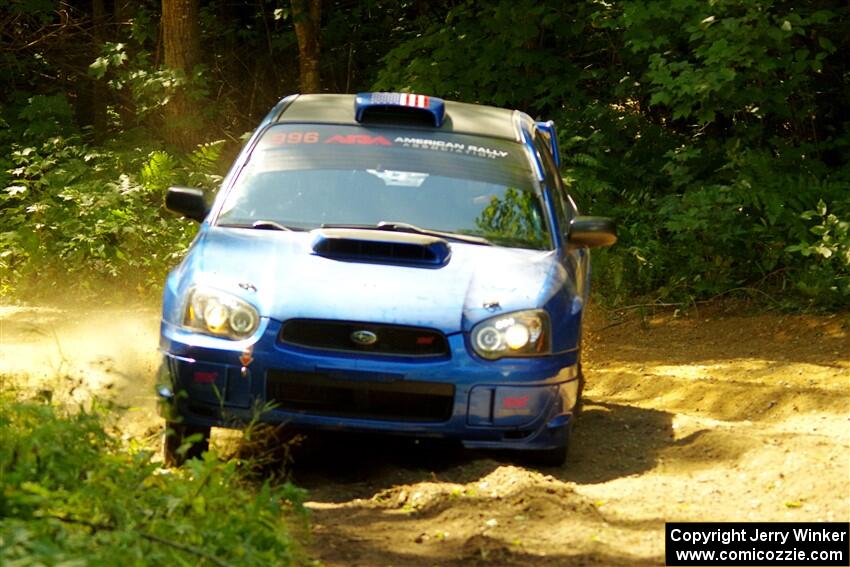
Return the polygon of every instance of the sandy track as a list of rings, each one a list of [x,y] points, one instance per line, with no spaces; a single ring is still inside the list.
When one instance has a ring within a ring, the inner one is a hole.
[[[313,536],[309,547],[324,565],[661,565],[664,521],[726,520],[798,521],[850,519],[850,344],[847,315],[825,317],[768,315],[740,316],[716,307],[678,319],[666,314],[613,325],[599,317],[590,319],[586,355],[589,401],[575,431],[571,459],[565,468],[536,470],[516,464],[509,455],[462,451],[454,445],[369,437],[337,437],[309,439],[292,471],[295,481],[309,489]],[[127,438],[155,432],[159,425],[153,409],[152,378],[156,363],[157,317],[154,309],[35,310],[9,307],[0,309],[0,373],[39,387],[51,388],[57,371],[67,384],[78,383],[71,395],[83,400],[87,392],[114,392],[119,403],[127,407],[115,422]]]
[[[121,408],[115,415],[115,424],[123,438],[139,438],[159,427],[159,421],[156,417],[153,378],[158,364],[157,347],[159,339],[159,313],[155,306],[120,307],[107,305],[92,305],[84,308],[79,306],[65,307],[0,306],[0,388],[4,379],[13,381],[17,385],[40,391],[63,401],[88,403],[93,394],[102,399],[113,399]]]
[[[330,448],[337,457],[314,468],[295,469],[296,478],[311,489],[315,554],[327,565],[662,565],[664,521],[846,521],[850,514],[850,340],[844,317],[778,316],[737,317],[716,308],[684,319],[665,315],[606,328],[607,321],[591,319],[587,349],[588,404],[575,432],[573,451],[567,467],[537,471],[512,464],[505,456],[473,455],[448,447],[407,447],[367,444]]]

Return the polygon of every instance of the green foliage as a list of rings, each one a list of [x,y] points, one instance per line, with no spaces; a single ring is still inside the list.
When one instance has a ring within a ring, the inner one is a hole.
[[[160,285],[164,271],[178,260],[194,235],[195,227],[164,212],[162,205],[165,190],[171,185],[182,184],[215,189],[221,178],[217,173],[223,142],[205,144],[188,156],[174,156],[166,152],[134,143],[131,137],[96,148],[87,145],[79,135],[56,135],[32,144],[13,143],[5,187],[0,192],[0,290],[38,281],[31,289],[44,293],[59,285],[64,289],[90,287],[94,282],[116,281],[137,286],[140,291]],[[38,117],[38,124],[49,123],[44,114]]]
[[[850,302],[850,222],[843,220],[833,213],[828,211],[826,203],[822,200],[817,203],[816,209],[804,211],[800,216],[803,220],[812,221],[808,234],[802,238],[800,242],[787,247],[786,252],[798,253],[803,257],[811,259],[801,277],[796,283],[798,289],[813,300],[826,296],[836,298],[836,306]],[[850,219],[850,200],[844,200],[843,205],[844,218]]]
[[[17,116],[19,123],[27,126],[20,129],[20,135],[24,140],[39,141],[49,136],[72,133],[75,129],[73,115],[73,110],[66,97],[59,94],[47,96],[43,95],[36,95],[28,99],[26,106],[23,106]]]
[[[804,5],[758,0],[720,0],[708,3],[695,0],[677,0],[673,2],[624,2],[620,22],[623,26],[625,44],[634,54],[647,54],[648,66],[644,77],[650,83],[650,105],[663,105],[671,109],[672,119],[693,118],[700,124],[712,123],[718,116],[734,116],[743,121],[767,115],[789,118],[813,109],[815,75],[822,71],[824,58],[835,52],[835,45],[821,34],[836,16],[835,12],[818,8],[814,3]]]
[[[161,66],[157,67],[152,62],[153,55],[140,44],[133,49],[125,43],[104,42],[102,52],[88,68],[89,74],[96,79],[108,79],[108,85],[118,93],[128,93],[133,105],[133,115],[137,124],[158,116],[162,109],[178,90],[185,92],[189,99],[197,102],[209,95],[208,86],[208,74],[205,66],[198,64],[188,76],[184,72]]]
[[[453,99],[517,108],[558,123],[564,177],[583,212],[613,216],[619,223],[620,242],[612,249],[595,254],[595,289],[611,304],[644,298],[683,302],[754,286],[789,303],[832,307],[846,303],[840,248],[832,250],[843,222],[850,220],[846,197],[850,184],[850,112],[850,60],[843,56],[850,47],[850,6],[841,0],[624,0],[616,2],[565,2],[554,0],[403,2],[370,0],[323,5],[321,74],[327,91],[407,90]],[[158,45],[159,2],[146,0],[126,9],[123,23],[82,51],[70,49],[82,41],[83,19],[43,36],[54,16],[31,8],[44,2],[13,3],[8,9],[15,23],[8,37],[16,49],[0,54],[0,78],[11,86],[0,100],[0,201],[1,290],[50,264],[78,276],[84,265],[115,278],[134,270],[151,274],[168,264],[166,248],[178,253],[191,234],[160,214],[160,194],[170,183],[210,186],[204,172],[214,171],[204,153],[224,151],[218,145],[199,150],[193,158],[171,153],[154,141],[161,130],[160,109],[178,87],[206,103],[185,113],[191,122],[197,112],[211,138],[235,139],[257,121],[280,96],[297,89],[297,44],[287,3],[264,0],[250,5],[211,0],[200,10],[202,61],[189,78],[163,68]],[[77,125],[95,123],[87,115],[94,81],[107,86],[107,132],[92,132]],[[836,221],[803,217],[822,201]],[[830,241],[815,240],[811,227],[828,227]],[[116,140],[95,146],[90,140],[109,134]],[[817,246],[834,251],[826,258]]]
[[[90,74],[96,78],[101,79],[105,77],[110,67],[114,68],[122,66],[127,60],[128,56],[125,50],[125,45],[121,43],[105,42],[102,49],[103,54],[96,59],[89,67]]]
[[[444,18],[434,19],[424,33],[416,33],[412,38],[391,50],[384,60],[385,67],[380,72],[373,88],[391,90],[402,88],[418,92],[440,93],[443,97],[503,106],[515,106],[536,111],[555,105],[567,95],[577,93],[576,82],[592,77],[548,39],[564,26],[573,32],[581,43],[582,26],[589,26],[589,22],[572,18],[587,15],[587,9],[584,5],[565,6],[558,2],[536,2],[532,0],[486,3],[462,2],[449,9]]]
[[[423,33],[413,34],[388,53],[374,88],[436,93],[469,101],[519,108],[558,122],[564,177],[583,212],[611,216],[618,220],[620,239],[615,248],[594,254],[596,288],[609,303],[631,302],[636,295],[670,301],[709,297],[738,288],[774,289],[786,301],[834,307],[846,303],[846,265],[839,263],[841,228],[850,218],[845,202],[850,183],[848,116],[845,105],[850,71],[839,52],[846,45],[850,8],[842,2],[786,2],[771,0],[694,0],[575,3],[500,0],[492,3],[460,2],[433,18]],[[825,203],[834,219],[821,218],[817,230],[828,231],[829,241],[813,241],[804,211],[816,211],[819,200]],[[796,299],[785,291],[789,287],[797,292]]]
[[[288,484],[274,485],[267,481],[260,485],[247,481],[238,460],[219,462],[214,453],[208,453],[203,461],[193,459],[181,470],[161,470],[149,451],[136,447],[124,448],[103,429],[104,408],[95,405],[70,412],[46,403],[20,401],[7,391],[0,393],[0,565],[208,565],[228,563],[243,565],[288,565],[296,563],[300,555],[289,534],[289,525],[303,523],[302,492]]]

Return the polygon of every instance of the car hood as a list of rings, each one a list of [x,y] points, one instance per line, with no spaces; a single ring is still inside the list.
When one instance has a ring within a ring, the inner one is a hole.
[[[190,285],[203,283],[236,293],[257,306],[263,316],[283,321],[292,318],[315,318],[424,326],[450,333],[461,331],[490,314],[543,306],[565,282],[565,272],[557,261],[557,252],[518,249],[451,242],[451,256],[447,263],[439,267],[425,267],[331,259],[314,254],[312,247],[315,235],[308,232],[284,232],[211,227],[202,233],[183,266],[183,291]]]

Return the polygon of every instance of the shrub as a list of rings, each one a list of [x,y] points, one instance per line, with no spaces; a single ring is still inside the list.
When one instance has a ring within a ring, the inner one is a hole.
[[[72,411],[44,402],[23,401],[6,392],[0,394],[0,565],[109,565],[146,564],[169,565],[290,565],[302,557],[289,532],[304,522],[301,491],[289,484],[255,483],[248,480],[238,459],[220,463],[214,453],[207,453],[204,460],[193,460],[180,470],[163,470],[152,458],[152,452],[138,447],[125,448],[103,429],[104,408],[95,404]]]
[[[169,185],[186,184],[213,190],[221,180],[218,171],[223,142],[205,144],[187,156],[176,156],[141,140],[146,134],[130,131],[117,140],[95,148],[88,145],[79,134],[49,136],[37,142],[12,143],[5,187],[0,192],[0,292],[25,289],[38,293],[49,292],[56,288],[77,290],[95,287],[96,283],[121,282],[123,289],[133,286],[142,291],[161,285],[162,274],[179,259],[194,235],[196,227],[166,213],[162,206],[165,191]],[[47,122],[42,116],[38,124]]]

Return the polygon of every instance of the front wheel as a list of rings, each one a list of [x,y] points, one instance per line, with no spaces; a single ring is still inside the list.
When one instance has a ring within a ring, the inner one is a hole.
[[[582,414],[584,407],[584,402],[583,393],[585,385],[585,378],[580,360],[578,363],[578,386],[576,403],[572,411],[574,418],[578,418]]]
[[[565,465],[568,456],[573,427],[573,422],[572,420],[567,424],[565,434],[561,439],[562,445],[547,449],[537,449],[525,451],[525,459],[528,464],[545,467],[561,467]]]
[[[187,459],[200,458],[203,453],[209,449],[210,427],[189,425],[175,422],[166,422],[163,434],[162,449],[163,464],[167,467],[180,467]],[[190,441],[189,447],[183,447]],[[200,439],[196,438],[199,434]]]
[[[528,451],[527,459],[531,464],[544,467],[562,467],[566,462],[569,450],[569,444],[551,449]]]

